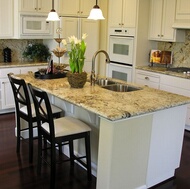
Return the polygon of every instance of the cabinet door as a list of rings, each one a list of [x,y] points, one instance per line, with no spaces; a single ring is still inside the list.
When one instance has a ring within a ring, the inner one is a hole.
[[[38,12],[49,13],[49,12],[52,8],[52,1],[50,0],[38,0],[38,7],[37,5],[38,9]]]
[[[150,39],[159,39],[160,37],[161,32],[162,18],[162,12],[163,4],[163,0],[151,0],[151,8],[150,6],[151,10],[150,18],[149,35]]]
[[[188,0],[177,0],[176,15],[176,19],[183,20],[183,19],[188,20],[190,20],[190,1]]]
[[[81,0],[80,3],[80,12],[81,16],[89,16],[91,10],[95,4],[95,1],[93,0],[87,1],[85,0]]]
[[[138,71],[137,69],[136,74],[136,83],[139,84],[153,88],[159,89],[160,81],[160,76],[155,74],[143,71]]]
[[[1,88],[2,86],[1,91],[2,105],[2,109],[5,109],[14,108],[15,104],[14,102],[14,98],[11,86],[9,81],[6,77],[6,79],[1,79]]]
[[[176,4],[174,0],[164,0],[163,3],[164,3],[163,8],[162,19],[162,23],[161,38],[165,39],[163,40],[173,41],[174,39],[175,29],[172,28],[173,22],[174,24],[175,14],[175,10]]]
[[[122,22],[122,8],[123,0],[109,0],[109,27],[121,27],[123,23]]]
[[[28,12],[33,12],[48,13],[51,9],[52,5],[52,1],[50,0],[21,0],[21,11]]]
[[[32,12],[36,12],[38,8],[37,5],[38,7],[37,3],[37,0],[21,0],[20,3],[20,7],[21,11]]]
[[[0,39],[4,39],[13,37],[14,33],[13,24],[13,16],[14,4],[14,0],[1,0],[0,3]]]
[[[90,73],[92,68],[92,58],[94,54],[99,48],[99,22],[94,20],[89,20],[85,18],[84,17],[81,21],[81,36],[84,32],[85,33],[88,35],[85,41],[87,44],[87,46],[85,56],[86,57],[85,60],[84,69],[85,71]],[[104,63],[103,61],[102,63]],[[100,68],[100,65],[99,66]]]
[[[136,22],[137,8],[137,0],[123,0],[123,7],[122,5],[123,9],[122,22],[124,24],[123,27],[134,27],[136,26]]]
[[[59,0],[59,11],[60,15],[75,16],[79,14],[80,13],[79,9],[80,1],[78,0]]]
[[[61,20],[61,28],[63,28],[62,32],[61,37],[66,39],[67,40],[69,39],[67,38],[73,35],[77,37],[78,37],[79,25],[79,23],[78,18],[66,17],[62,17]]]

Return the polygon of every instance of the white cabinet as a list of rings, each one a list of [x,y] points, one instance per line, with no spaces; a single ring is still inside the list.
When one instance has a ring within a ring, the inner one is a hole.
[[[20,74],[24,74],[28,72],[29,71],[35,72],[36,71],[40,68],[44,68],[48,66],[31,66],[29,67],[11,68],[1,68],[0,71],[0,114],[3,113],[11,111],[13,111],[13,109],[15,106],[15,104],[12,89],[9,80],[7,76],[8,73]]]
[[[109,27],[134,27],[136,26],[136,22],[137,6],[137,0],[109,0]]]
[[[185,20],[189,21],[190,19],[190,1],[188,0],[177,0],[176,13],[176,19],[181,20]]]
[[[136,75],[135,79],[136,83],[154,88],[166,91],[173,93],[190,97],[190,80],[178,77],[162,74],[152,72],[141,70],[136,69]],[[189,105],[187,110],[186,123],[186,129],[190,130],[190,105]]]
[[[0,39],[3,39],[12,38],[14,34],[13,22],[14,6],[14,0],[1,0],[0,3]]]
[[[176,1],[172,0],[151,0],[150,13],[149,39],[151,40],[164,41],[179,42],[183,42],[185,39],[185,35],[184,31],[180,30],[173,29],[172,26],[174,22],[175,18]]]
[[[15,68],[9,69],[11,68],[6,68],[4,69],[0,69],[0,110],[12,108],[14,107],[14,99],[13,94],[9,80],[7,76],[7,74],[11,72],[15,74],[20,74],[20,68]]]
[[[32,12],[47,13],[51,10],[52,6],[52,1],[50,0],[20,0],[20,11],[25,12]]]
[[[90,12],[90,11],[93,7],[95,5],[95,1],[91,0],[90,1],[84,0],[59,0],[59,7],[58,12],[59,10],[60,15],[71,16],[89,16]]]
[[[86,48],[84,69],[86,72],[90,72],[91,70],[92,59],[93,55],[99,48],[99,23],[98,21],[90,20],[86,18],[78,18],[66,17],[62,17],[61,20],[61,28],[63,28],[63,33],[62,31],[61,37],[62,37],[68,40],[68,36],[69,37],[73,35],[81,39],[82,34],[85,33],[87,34],[87,39],[86,37],[85,41],[87,44],[87,48]]]
[[[157,74],[155,74],[153,73],[140,70],[136,70],[136,78],[135,76],[136,83],[146,86],[153,88],[159,89],[160,81],[160,76]]]
[[[188,79],[181,78],[165,75],[161,75],[160,84],[160,89],[163,90],[174,93],[190,97],[190,80]],[[186,129],[190,130],[190,105],[189,105],[187,110],[186,123]]]

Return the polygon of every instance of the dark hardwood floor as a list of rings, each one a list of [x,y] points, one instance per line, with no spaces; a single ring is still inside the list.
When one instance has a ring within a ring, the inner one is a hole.
[[[34,159],[34,163],[29,165],[28,160],[28,145],[26,142],[22,142],[20,155],[17,155],[16,150],[16,139],[14,133],[15,123],[14,118],[14,114],[5,114],[0,116],[0,189],[49,189],[49,167],[45,165],[43,167],[41,176],[37,176],[36,171],[37,144],[35,141]],[[58,166],[57,171],[56,189],[96,189],[96,180],[93,176],[92,182],[87,182],[86,172],[80,166],[76,165],[74,166],[74,170],[70,168],[69,162]],[[184,137],[184,141],[180,168],[177,168],[175,177],[156,186],[151,189],[190,189],[190,132],[186,131]]]

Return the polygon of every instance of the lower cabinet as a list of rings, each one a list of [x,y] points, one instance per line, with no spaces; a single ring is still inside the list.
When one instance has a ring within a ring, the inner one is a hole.
[[[135,76],[136,83],[146,86],[153,88],[159,89],[160,80],[160,76],[156,74],[145,71],[139,70],[137,70],[136,73],[136,78]]]
[[[162,90],[177,94],[186,96],[190,97],[190,80],[188,79],[173,76],[161,74],[156,73],[137,69],[136,71],[136,75],[135,79],[136,83],[146,86]],[[187,110],[186,125],[186,129],[190,130],[190,105],[189,105]]]
[[[1,68],[0,71],[0,114],[4,113],[13,112],[14,110],[15,105],[14,98],[11,86],[9,80],[7,76],[8,73],[21,74],[27,73],[28,71],[32,71],[34,72],[38,70],[38,69],[44,67],[48,67],[46,66],[30,66],[32,67],[8,68]]]

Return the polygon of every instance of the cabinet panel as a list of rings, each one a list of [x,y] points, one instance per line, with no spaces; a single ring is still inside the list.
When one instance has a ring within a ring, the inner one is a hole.
[[[173,29],[172,26],[175,20],[175,13],[176,5],[176,1],[172,0],[151,0],[150,12],[151,12],[150,18],[149,29],[149,39],[151,40],[164,41],[183,42],[185,39],[185,35],[184,31],[180,30]]]
[[[52,1],[50,0],[19,0],[21,1],[20,6],[20,10],[24,12],[32,12],[47,13],[51,10],[52,5]]]
[[[90,11],[93,7],[95,5],[95,1],[78,0],[69,0],[71,1],[65,0],[59,0],[59,11],[60,15],[71,16],[85,16],[85,17],[89,16]]]
[[[66,17],[62,17],[61,20],[61,28],[63,28],[63,31],[61,37],[68,39],[71,35],[74,35],[78,37],[79,38],[81,38],[83,33],[87,33],[87,37],[85,41],[87,44],[86,52],[85,55],[86,59],[85,60],[84,69],[86,72],[90,72],[91,70],[91,63],[93,54],[98,50],[99,44],[99,22],[93,20],[89,20],[86,18],[76,18]],[[68,62],[68,57],[65,56],[63,62]]]
[[[116,0],[110,0],[109,3],[109,27],[135,27],[136,23],[137,7],[137,0],[120,0],[114,1]]]
[[[176,16],[176,19],[183,20],[183,19],[188,20],[190,20],[190,1],[188,0],[177,0]]]
[[[8,79],[1,79],[1,88],[2,86],[1,91],[2,107],[2,109],[6,109],[13,108],[15,104],[14,103],[14,98],[12,90],[10,83]]]
[[[158,75],[142,71],[138,71],[137,69],[136,76],[136,83],[146,86],[153,88],[159,89],[160,81],[160,77]]]
[[[14,34],[13,23],[13,16],[14,4],[14,0],[1,0],[0,3],[0,39],[12,38]]]

